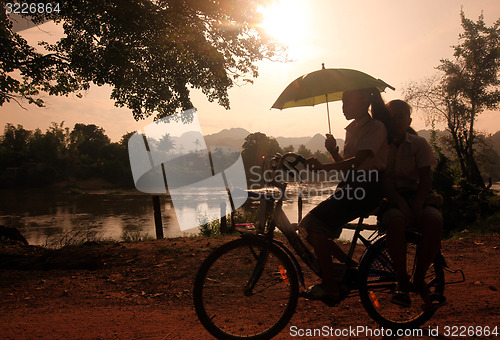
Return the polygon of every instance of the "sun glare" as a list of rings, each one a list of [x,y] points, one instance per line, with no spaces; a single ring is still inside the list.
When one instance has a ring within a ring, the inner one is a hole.
[[[286,46],[291,50],[297,47],[305,37],[305,20],[304,5],[308,2],[295,0],[274,0],[267,6],[260,9],[262,13],[263,19],[261,26],[269,35]]]

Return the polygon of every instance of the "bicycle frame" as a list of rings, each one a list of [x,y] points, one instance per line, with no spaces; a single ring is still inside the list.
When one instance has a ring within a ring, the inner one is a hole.
[[[289,220],[282,208],[283,198],[285,197],[286,183],[275,185],[281,191],[277,201],[274,197],[270,197],[265,194],[259,195],[261,200],[259,213],[261,222],[266,219],[261,217],[269,215],[268,207],[271,206],[271,219],[264,231],[264,235],[257,236],[265,238],[267,242],[271,242],[275,244],[289,256],[293,263],[299,276],[299,281],[301,285],[305,287],[303,272],[299,262],[296,257],[284,243],[274,239],[274,233],[277,227],[283,233],[290,244],[295,251],[308,267],[317,275],[321,278],[321,273],[315,257],[303,243],[297,234],[297,230]],[[362,242],[364,246],[368,249],[378,237],[372,239],[373,235],[378,232],[378,228],[373,228],[374,232],[367,238],[361,235],[361,231],[366,230],[363,223],[365,217],[360,217],[355,229],[354,227],[355,232],[353,236],[348,254],[348,261],[352,260],[358,240]],[[258,279],[259,275],[258,271],[262,269],[256,268],[249,281],[246,289],[254,286]],[[259,257],[259,263],[264,264],[266,254],[264,251]],[[271,201],[273,205],[268,205],[266,201]],[[257,235],[252,234],[253,238]]]
[[[279,198],[276,200],[273,196],[269,196],[265,194],[258,195],[260,199],[259,219],[259,223],[265,225],[266,218],[269,214],[268,207],[271,206],[271,220],[264,229],[264,236],[267,241],[275,244],[287,254],[292,261],[299,276],[299,282],[305,287],[303,272],[299,262],[295,256],[285,244],[279,241],[274,239],[274,232],[276,228],[282,232],[294,250],[309,268],[317,275],[321,278],[321,273],[316,258],[303,243],[297,234],[297,229],[289,220],[282,208],[283,202],[285,195],[287,183],[279,183],[273,180],[271,184],[279,190]],[[353,260],[354,253],[359,239],[365,247],[364,251],[359,262],[361,262],[365,253],[373,244],[377,240],[383,236],[379,224],[370,228],[366,228],[363,222],[368,215],[360,217],[355,229],[346,224],[343,228],[355,230],[347,256],[348,263]],[[282,156],[278,164],[274,166],[274,170],[284,167],[288,169],[297,171],[296,166],[298,159],[294,162],[288,163],[284,161],[287,155],[297,156],[291,152]],[[450,284],[464,282],[465,278],[463,272],[459,270],[454,271],[448,270],[444,257],[439,253],[440,259],[449,273],[460,273],[462,277],[460,280],[447,283]],[[249,281],[247,288],[253,287],[259,278],[259,273],[256,271]],[[364,230],[370,230],[374,232],[367,238],[360,234]],[[260,262],[265,261],[266,254],[261,254]],[[301,217],[301,202],[299,199],[299,220]],[[271,201],[273,205],[268,205],[266,201]],[[374,234],[378,235],[373,238]]]

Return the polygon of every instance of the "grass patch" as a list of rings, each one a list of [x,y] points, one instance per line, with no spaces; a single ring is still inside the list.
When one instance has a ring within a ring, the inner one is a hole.
[[[452,233],[448,239],[452,239],[451,240],[470,235],[483,235],[500,234],[500,211],[488,217],[483,219],[482,219],[469,226],[470,227],[463,228]]]
[[[109,239],[103,237],[102,233],[92,226],[87,226],[89,227],[81,228],[76,230],[72,230],[66,233],[62,234],[54,234],[47,237],[45,241],[44,247],[54,249],[58,249],[69,246],[77,246],[85,244],[110,243],[116,243],[116,241]]]
[[[147,233],[145,233],[140,230],[124,230],[121,236],[121,240],[126,243],[131,243],[149,241],[155,240],[155,238]]]

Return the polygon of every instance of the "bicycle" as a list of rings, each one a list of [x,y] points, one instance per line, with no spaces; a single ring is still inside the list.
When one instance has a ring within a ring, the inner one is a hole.
[[[288,323],[295,311],[299,296],[299,284],[305,287],[304,277],[300,264],[296,257],[284,243],[273,238],[276,227],[282,232],[295,252],[314,273],[321,278],[321,273],[315,257],[302,241],[294,224],[290,224],[282,208],[287,183],[279,183],[273,180],[272,184],[278,188],[280,193],[277,200],[275,195],[248,193],[261,201],[260,224],[266,226],[261,234],[243,232],[240,238],[229,242],[214,250],[203,262],[196,275],[193,294],[195,309],[199,319],[208,332],[219,339],[268,339],[279,333]],[[370,317],[382,327],[394,329],[419,327],[432,317],[435,310],[422,311],[419,307],[402,308],[390,302],[397,283],[396,276],[386,246],[383,229],[378,225],[371,229],[363,224],[364,216],[358,220],[351,243],[346,263],[351,263],[358,240],[362,242],[365,247],[357,268],[350,268],[346,264],[336,263],[335,267],[343,292],[343,299],[354,295],[357,289],[363,305]],[[447,266],[440,251],[429,270],[426,279],[429,288],[432,292],[443,295],[444,290],[444,271]],[[270,165],[273,171],[282,167],[288,171],[298,172],[296,165],[306,160],[295,153],[288,153],[273,160]],[[414,268],[413,261],[420,234],[408,231],[407,235],[409,275]],[[372,234],[366,238],[360,233],[364,230],[373,230]],[[461,273],[463,280],[449,283],[463,282],[465,278],[462,271],[458,270],[452,273]]]

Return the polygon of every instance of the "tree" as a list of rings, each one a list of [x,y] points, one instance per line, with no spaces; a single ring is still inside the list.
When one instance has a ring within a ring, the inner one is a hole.
[[[70,148],[79,153],[80,157],[85,156],[89,158],[89,160],[96,161],[100,158],[100,153],[102,148],[110,143],[110,139],[105,134],[104,129],[92,124],[88,124],[76,123],[70,134],[71,143]]]
[[[136,132],[134,131],[130,132],[128,132],[122,136],[119,142],[119,144],[125,148],[127,151],[128,147],[128,143],[130,139]]]
[[[63,167],[63,163],[67,160],[70,137],[69,129],[64,127],[64,121],[59,124],[53,122],[44,134],[39,128],[35,130],[29,143],[30,157],[33,160],[41,162],[50,163],[54,166],[61,168]]]
[[[453,46],[454,52],[454,60],[443,59],[437,69],[442,72],[440,77],[427,80],[418,84],[412,84],[406,90],[406,99],[416,108],[427,112],[432,120],[444,121],[452,137],[451,144],[459,162],[462,175],[469,183],[479,187],[485,188],[476,160],[476,143],[478,136],[475,125],[478,115],[486,109],[497,109],[500,104],[499,78],[500,64],[500,18],[490,27],[486,26],[482,13],[477,22],[466,18],[462,10],[461,15],[461,21],[464,32],[459,35],[459,45]]]
[[[312,157],[313,157],[319,160],[320,162],[325,163],[329,163],[333,162],[332,157],[328,152],[317,150],[317,151],[313,153]]]
[[[0,139],[0,165],[7,167],[16,167],[29,158],[29,151],[28,144],[34,132],[24,129],[22,125],[17,125],[17,127],[9,123],[5,127],[3,136]]]
[[[53,53],[44,54],[36,52],[35,48],[29,45],[25,39],[13,31],[12,22],[3,9],[0,13],[0,44],[1,48],[0,59],[0,106],[12,100],[20,104],[20,99],[26,99],[29,104],[34,104],[38,106],[43,106],[43,100],[38,96],[41,90],[51,95],[61,95],[80,90],[88,89],[88,82],[85,82],[70,70],[70,63],[64,56]],[[34,21],[41,22],[44,18],[33,16]],[[3,8],[6,1],[1,1]]]
[[[247,136],[243,145],[241,154],[247,176],[247,181],[252,182],[259,182],[259,179],[255,178],[255,173],[260,173],[260,168],[265,157],[282,151],[276,139],[268,137],[264,133],[256,132],[258,133],[253,133]],[[259,170],[255,171],[258,166]]]
[[[0,42],[2,49],[0,60],[0,106],[6,101],[22,99],[41,107],[44,103],[39,97],[40,90],[57,96],[88,89],[91,84],[102,85],[107,84],[113,87],[111,97],[117,106],[130,108],[136,120],[153,115],[158,118],[173,114],[180,109],[191,109],[190,89],[200,89],[210,101],[216,101],[225,108],[229,108],[228,89],[240,80],[250,82],[252,77],[259,76],[255,62],[276,55],[277,45],[262,33],[256,24],[262,19],[257,7],[268,0],[247,1],[243,0],[198,1],[194,0],[119,0],[102,1],[82,0],[60,0],[60,12],[31,15],[25,15],[35,22],[50,20],[63,25],[65,36],[54,44],[42,43],[47,53],[38,53],[20,35],[12,31],[12,23],[3,10],[0,14]],[[21,80],[15,78],[16,71],[23,76]]]
[[[297,153],[306,158],[308,158],[312,157],[312,153],[304,144],[300,144],[298,148]]]

